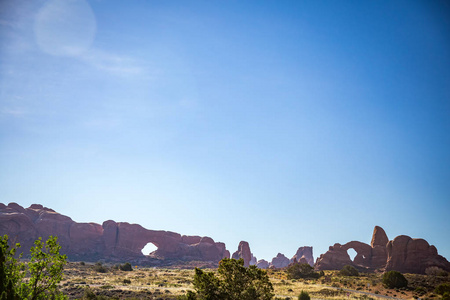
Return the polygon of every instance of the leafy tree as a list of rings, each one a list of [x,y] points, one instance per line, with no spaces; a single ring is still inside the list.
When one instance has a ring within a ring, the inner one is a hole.
[[[385,272],[383,275],[382,281],[384,285],[385,285],[389,288],[400,288],[405,287],[409,284],[407,280],[400,272],[392,270],[392,271]]]
[[[254,299],[268,300],[273,298],[273,288],[270,282],[266,271],[259,269],[255,266],[244,267],[244,262],[242,258],[238,260],[226,258],[220,261],[217,275],[213,272],[205,272],[200,269],[196,268],[193,283],[196,293],[190,293],[186,295],[186,299],[192,299],[215,300],[223,299],[232,300],[256,300]]]
[[[306,263],[301,264],[299,263],[293,263],[288,266],[286,270],[288,279],[310,278],[319,278],[321,275],[321,273],[315,272],[313,267]]]
[[[24,267],[23,263],[20,263],[15,257],[17,249],[21,245],[16,243],[15,247],[10,247],[8,243],[8,237],[9,236],[5,235],[0,237],[0,300],[7,300],[20,299],[16,288],[18,284],[22,279],[25,275],[23,271]],[[19,254],[19,259],[23,255]]]
[[[309,296],[308,292],[302,290],[299,296],[298,295],[298,300],[310,300],[310,296]]]
[[[50,236],[44,244],[41,238],[35,241],[34,246],[30,249],[31,255],[31,259],[27,265],[19,262],[14,256],[21,244],[17,244],[10,249],[8,243],[8,236],[4,235],[0,240],[1,255],[0,256],[0,276],[2,284],[0,284],[1,300],[6,299],[27,299],[31,300],[50,299],[65,299],[66,297],[58,291],[58,283],[62,280],[63,268],[66,262],[66,256],[59,254],[60,246],[57,242],[57,237]],[[24,282],[23,278],[27,272],[29,275],[29,280]]]
[[[354,267],[350,265],[346,265],[340,270],[339,274],[343,276],[359,276],[359,274],[358,270]]]

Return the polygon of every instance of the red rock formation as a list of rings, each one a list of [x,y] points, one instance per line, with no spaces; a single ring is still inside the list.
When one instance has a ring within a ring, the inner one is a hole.
[[[269,268],[270,264],[266,260],[262,259],[262,260],[257,261],[256,266],[261,269],[265,269]]]
[[[232,258],[234,259],[238,259],[243,258],[244,262],[244,266],[247,267],[249,266],[253,256],[250,250],[250,248],[248,242],[244,241],[241,241],[239,244],[238,249],[237,251],[233,253]]]
[[[450,272],[450,263],[443,257],[439,255],[436,248],[423,239],[413,239],[408,236],[403,235],[397,237],[388,243],[387,248],[388,257],[386,267],[386,271],[393,270],[408,273],[420,273],[424,274],[426,269],[429,267],[435,266]]]
[[[389,241],[389,240],[385,232],[382,227],[376,226],[375,225],[371,242],[371,247],[373,248],[376,246],[380,246],[385,247]]]
[[[148,230],[139,225],[120,222],[106,221],[101,225],[94,223],[76,223],[70,218],[40,205],[33,205],[25,209],[16,203],[11,203],[7,206],[0,203],[0,235],[8,234],[11,240],[22,244],[22,250],[26,253],[38,237],[45,239],[52,235],[56,235],[62,248],[61,252],[67,254],[69,259],[95,261],[102,259],[114,261],[155,261],[155,259],[166,260],[193,260],[218,262],[225,257],[230,257],[224,243],[218,243],[209,237],[185,236],[172,232]],[[141,251],[149,241],[159,248],[153,253],[153,257],[144,256]]]
[[[407,236],[398,236],[392,241],[388,241],[387,235],[381,227],[376,226],[374,230],[371,245],[366,244],[354,241],[344,245],[336,244],[330,247],[328,251],[319,257],[315,265],[316,269],[323,270],[339,270],[345,265],[351,265],[359,269],[372,270],[380,269],[383,270],[395,270],[408,273],[424,273],[425,269],[432,266],[436,266],[445,270],[450,271],[450,263],[443,257],[438,254],[436,248],[429,245],[424,239],[413,239]],[[351,248],[358,252],[352,262],[346,251]]]
[[[278,253],[277,256],[272,259],[270,266],[274,267],[275,268],[282,268],[286,267],[290,264],[290,260],[284,255],[280,253]]]
[[[300,263],[307,263],[312,266],[314,266],[313,250],[312,247],[308,246],[303,246],[305,247],[299,247],[295,255],[291,258],[290,262],[293,263],[295,259],[296,261]]]

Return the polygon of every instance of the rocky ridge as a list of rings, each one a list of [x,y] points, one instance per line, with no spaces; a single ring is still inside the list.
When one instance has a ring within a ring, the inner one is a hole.
[[[8,234],[12,243],[20,242],[23,253],[28,253],[35,240],[40,237],[44,239],[51,235],[57,235],[63,252],[72,260],[99,261],[127,261],[152,266],[169,265],[173,262],[205,262],[217,264],[222,258],[230,258],[230,253],[226,248],[224,243],[216,242],[211,237],[189,236],[167,231],[148,230],[137,224],[107,220],[102,225],[95,223],[77,223],[70,218],[36,203],[26,209],[15,203],[6,204],[0,203],[0,235]],[[343,245],[336,243],[317,259],[315,268],[319,270],[339,270],[345,265],[352,265],[361,270],[372,271],[394,270],[411,273],[424,273],[428,267],[437,267],[450,272],[450,264],[447,259],[438,254],[436,247],[427,243],[424,239],[416,239],[403,235],[397,237],[390,241],[382,227],[375,226],[370,245],[354,240]],[[249,243],[241,240],[237,251],[233,254],[232,258],[243,258],[245,266],[254,265],[260,268],[282,268],[294,262],[313,264],[312,246],[300,247],[291,259],[280,253],[269,262],[265,260],[258,260],[251,254]],[[147,243],[153,243],[158,249],[148,255],[142,254],[142,250]],[[346,251],[353,248],[357,254],[352,261]]]
[[[157,265],[171,260],[192,261],[208,261],[217,262],[226,257],[230,257],[230,252],[226,248],[224,243],[216,242],[211,237],[189,236],[167,231],[148,230],[137,224],[130,224],[125,222],[105,221],[102,225],[94,223],[78,223],[69,218],[41,205],[34,204],[28,208],[24,208],[15,203],[11,203],[7,206],[0,202],[0,235],[8,234],[12,242],[21,242],[21,249],[24,253],[28,253],[35,240],[40,237],[44,239],[51,235],[56,235],[61,246],[61,252],[67,255],[70,260],[78,260],[95,261],[99,260],[139,262],[145,264]],[[148,256],[144,255],[141,251],[147,243],[152,243],[158,248]]]
[[[397,237],[390,242],[385,232],[381,227],[377,226],[374,229],[370,245],[356,241],[352,241],[342,245],[337,243],[329,247],[328,251],[320,256],[316,261],[315,268],[319,270],[339,270],[346,265],[351,265],[361,270],[371,271],[380,270],[394,270],[406,273],[425,273],[426,268],[434,266],[450,272],[450,264],[444,256],[439,255],[436,248],[423,239],[414,239],[408,236],[402,235]],[[352,262],[347,252],[350,249],[354,249],[357,253]]]

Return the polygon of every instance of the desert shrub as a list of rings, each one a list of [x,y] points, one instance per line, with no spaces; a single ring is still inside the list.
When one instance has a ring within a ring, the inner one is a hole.
[[[125,284],[131,284],[131,280],[127,279],[124,279],[123,282]]]
[[[339,272],[340,275],[345,276],[359,276],[359,274],[358,270],[354,267],[350,265],[345,265]]]
[[[439,285],[435,288],[435,293],[441,295],[442,295],[447,292],[450,293],[450,283],[443,283]]]
[[[310,296],[309,296],[308,292],[302,290],[299,296],[298,295],[298,300],[310,300]]]
[[[110,285],[103,285],[99,287],[102,289],[111,289],[115,287],[111,285]]]
[[[178,296],[177,299],[180,300],[193,300],[197,299],[195,293],[191,291],[189,291],[184,295]]]
[[[405,287],[409,284],[407,280],[400,272],[392,270],[384,273],[382,279],[383,284],[389,288],[400,288]]]
[[[106,273],[107,271],[107,269],[103,266],[101,262],[97,262],[94,266],[94,270],[99,273]]]
[[[82,299],[85,300],[96,300],[97,298],[97,297],[93,291],[89,288],[87,288],[84,290],[84,294]]]
[[[421,286],[417,286],[419,287],[416,287],[414,291],[419,294],[425,294],[426,292],[425,288]]]
[[[128,262],[127,262],[124,264],[119,266],[120,270],[125,271],[131,271],[133,270],[131,264]]]
[[[448,276],[448,273],[444,270],[436,266],[434,266],[426,268],[425,273],[425,274],[435,276]]]
[[[314,268],[310,266],[310,265],[306,263],[302,264],[297,263],[293,263],[287,267],[286,271],[288,279],[310,278],[318,278],[320,277],[320,273],[314,271]]]

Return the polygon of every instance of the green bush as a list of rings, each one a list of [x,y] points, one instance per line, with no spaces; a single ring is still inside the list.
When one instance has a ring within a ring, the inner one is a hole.
[[[106,273],[107,271],[107,269],[101,264],[103,263],[97,262],[94,266],[94,270],[99,273]]]
[[[273,298],[273,288],[266,271],[259,269],[255,266],[244,267],[244,263],[243,259],[236,260],[224,258],[220,261],[217,273],[217,275],[213,272],[206,272],[200,269],[196,268],[193,282],[193,286],[196,292],[187,294],[185,299],[210,299],[251,300],[256,299],[265,300],[269,300]]]
[[[288,279],[312,278],[319,278],[321,274],[317,272],[315,272],[313,267],[306,263],[302,264],[296,263],[292,263],[294,264],[289,265],[286,270]]]
[[[340,270],[339,274],[343,276],[359,276],[359,274],[358,270],[354,267],[350,265],[346,265]]]
[[[125,271],[131,271],[133,270],[131,264],[128,262],[127,262],[124,264],[119,266],[120,270]]]
[[[445,292],[442,296],[442,300],[450,300],[450,292]]]
[[[450,283],[443,283],[439,285],[435,288],[435,293],[441,295],[445,295],[443,294],[447,292],[450,293]]]
[[[382,281],[385,286],[389,288],[398,288],[407,287],[408,283],[407,279],[403,276],[400,272],[392,270],[392,271],[385,272],[383,275]]]
[[[302,290],[299,296],[298,295],[298,300],[310,300],[310,296],[309,296],[308,292]]]

